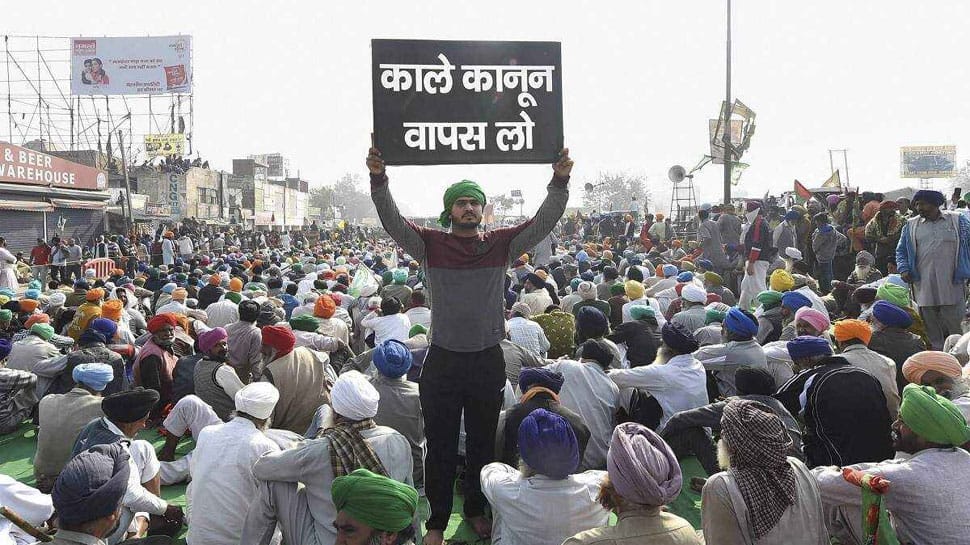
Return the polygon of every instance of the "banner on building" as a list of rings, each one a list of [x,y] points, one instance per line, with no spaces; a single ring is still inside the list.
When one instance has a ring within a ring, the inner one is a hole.
[[[76,163],[54,156],[11,144],[0,142],[0,182],[43,186],[66,189],[104,190],[108,186],[107,175],[101,170]]]
[[[185,135],[180,133],[174,133],[172,134],[146,134],[144,138],[145,148],[145,152],[149,157],[166,156],[182,156],[185,152]]]
[[[372,40],[373,127],[375,145],[388,165],[514,163],[553,163],[563,147],[561,48],[558,42],[441,41],[422,40]]]
[[[144,210],[146,216],[159,217],[167,217],[172,216],[172,210],[170,205],[166,204],[160,204],[146,203]]]
[[[904,146],[900,150],[901,178],[949,178],[956,176],[956,146]]]
[[[164,36],[160,37],[114,37],[88,38],[80,37],[71,39],[71,95],[115,95],[187,93],[191,92],[192,69],[191,64],[191,36]]]

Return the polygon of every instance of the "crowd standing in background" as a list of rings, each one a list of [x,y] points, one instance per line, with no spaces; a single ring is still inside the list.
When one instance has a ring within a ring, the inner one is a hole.
[[[785,206],[760,199],[700,208],[688,218],[641,213],[564,215],[572,162],[566,149],[554,165],[546,197],[535,216],[511,228],[482,226],[486,190],[466,179],[445,191],[439,229],[420,227],[400,215],[379,150],[371,149],[367,161],[373,198],[383,229],[309,227],[291,232],[238,231],[189,221],[147,233],[110,234],[89,242],[53,236],[19,257],[0,244],[0,433],[15,433],[27,423],[36,425],[35,488],[0,475],[0,502],[35,527],[57,527],[55,543],[115,543],[149,536],[185,536],[190,544],[443,543],[456,491],[463,496],[463,516],[478,536],[509,545],[620,543],[784,544],[877,543],[966,544],[970,538],[970,501],[962,476],[970,475],[970,399],[966,285],[970,275],[970,214],[935,191],[919,190],[910,201],[851,191]],[[701,494],[701,528],[666,509],[685,487]],[[161,486],[189,482],[185,509],[161,498]],[[0,525],[0,543],[30,542],[23,527]],[[708,477],[684,480],[683,461],[695,457]],[[115,261],[105,275],[85,265],[98,257]],[[164,434],[165,446],[156,452],[144,434]],[[175,447],[188,436],[195,447],[183,456]],[[431,513],[420,518],[418,505],[426,499]]]

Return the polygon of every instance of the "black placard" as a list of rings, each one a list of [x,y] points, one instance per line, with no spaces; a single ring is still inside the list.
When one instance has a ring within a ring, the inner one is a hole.
[[[519,163],[550,163],[555,161],[563,145],[560,42],[441,41],[430,40],[372,40],[372,69],[374,142],[388,165]]]

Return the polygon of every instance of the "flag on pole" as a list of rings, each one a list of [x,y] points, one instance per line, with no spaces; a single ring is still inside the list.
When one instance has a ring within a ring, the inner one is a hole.
[[[691,174],[701,169],[713,160],[713,157],[708,155],[704,155],[700,161],[687,173]]]
[[[822,187],[831,188],[841,188],[841,184],[839,170],[836,170],[822,185]]]
[[[807,200],[811,199],[813,195],[802,183],[795,179],[794,182],[794,190],[797,195],[801,198]]]
[[[750,166],[749,164],[740,162],[732,163],[731,176],[731,185],[738,185],[742,174],[744,170]]]

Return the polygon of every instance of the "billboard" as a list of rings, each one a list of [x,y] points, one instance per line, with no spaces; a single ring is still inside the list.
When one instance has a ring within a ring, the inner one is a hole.
[[[149,157],[164,156],[182,156],[185,152],[185,135],[180,133],[172,134],[146,134],[144,138],[145,148],[145,152]]]
[[[472,164],[495,163],[551,163],[556,161],[563,146],[562,81],[561,47],[559,42],[529,42],[386,40],[371,41],[374,142],[388,165]]]
[[[0,142],[0,182],[44,186],[56,188],[69,189],[103,190],[107,188],[108,182],[106,174],[101,170],[76,163],[61,158],[11,144]]]
[[[187,93],[191,92],[192,69],[191,64],[191,36],[154,37],[71,38],[71,95],[115,95]]]
[[[900,155],[901,177],[906,178],[948,178],[956,176],[956,146],[905,146],[900,148]]]

